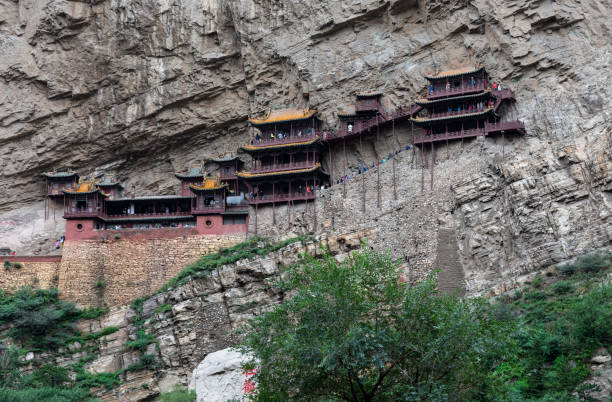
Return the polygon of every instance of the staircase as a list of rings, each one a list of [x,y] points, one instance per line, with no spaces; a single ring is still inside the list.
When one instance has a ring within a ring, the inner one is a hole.
[[[441,227],[438,232],[438,237],[437,256],[434,268],[440,271],[438,276],[439,286],[439,290],[447,294],[453,293],[464,286],[464,273],[461,265],[459,261],[458,249],[455,231],[453,228],[443,228]]]

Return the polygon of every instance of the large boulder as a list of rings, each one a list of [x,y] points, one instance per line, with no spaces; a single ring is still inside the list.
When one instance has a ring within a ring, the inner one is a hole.
[[[198,365],[194,371],[189,385],[189,389],[195,389],[197,397],[197,402],[212,402],[232,400],[244,400],[244,387],[246,378],[241,367],[242,363],[248,359],[238,352],[228,348],[208,354],[202,362]]]

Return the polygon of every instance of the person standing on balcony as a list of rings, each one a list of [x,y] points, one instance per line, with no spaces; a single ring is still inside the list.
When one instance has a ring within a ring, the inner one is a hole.
[[[348,133],[352,133],[353,127],[352,123],[349,123],[347,129],[348,129]]]
[[[474,87],[475,87],[476,84],[475,79],[472,75],[471,80],[471,86]]]
[[[430,91],[430,93],[434,93],[434,86],[435,85],[431,84],[429,89]]]

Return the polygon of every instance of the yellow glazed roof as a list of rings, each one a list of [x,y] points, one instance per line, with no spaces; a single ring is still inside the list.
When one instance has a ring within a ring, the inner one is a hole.
[[[301,109],[289,108],[287,109],[273,110],[269,112],[267,116],[262,119],[250,119],[249,121],[253,124],[257,125],[288,121],[295,120],[299,120],[309,118],[313,116],[316,112],[315,110],[307,109]]]
[[[321,164],[317,163],[311,167],[307,168],[298,169],[290,170],[278,171],[263,173],[239,172],[235,174],[243,179],[254,178],[284,175],[293,174],[306,173],[313,172],[320,168]]]
[[[427,75],[424,77],[431,79],[437,79],[471,73],[475,73],[479,71],[485,67],[481,65],[477,67],[472,66],[449,70],[441,72],[437,74]]]
[[[79,183],[77,184],[75,188],[66,188],[62,190],[66,193],[75,194],[86,194],[93,193],[100,190],[96,186],[94,178],[89,180],[79,179]],[[101,191],[99,192],[105,196],[109,195]]]
[[[198,190],[212,190],[221,189],[227,186],[227,184],[221,182],[219,177],[214,178],[210,178],[206,177],[203,182],[203,183],[198,185],[194,184],[190,185],[191,188]]]

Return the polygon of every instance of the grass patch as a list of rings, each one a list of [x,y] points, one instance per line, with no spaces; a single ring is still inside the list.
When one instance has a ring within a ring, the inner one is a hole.
[[[159,402],[192,402],[196,401],[196,393],[192,390],[188,390],[184,387],[177,384],[172,391],[160,394],[158,398]]]

